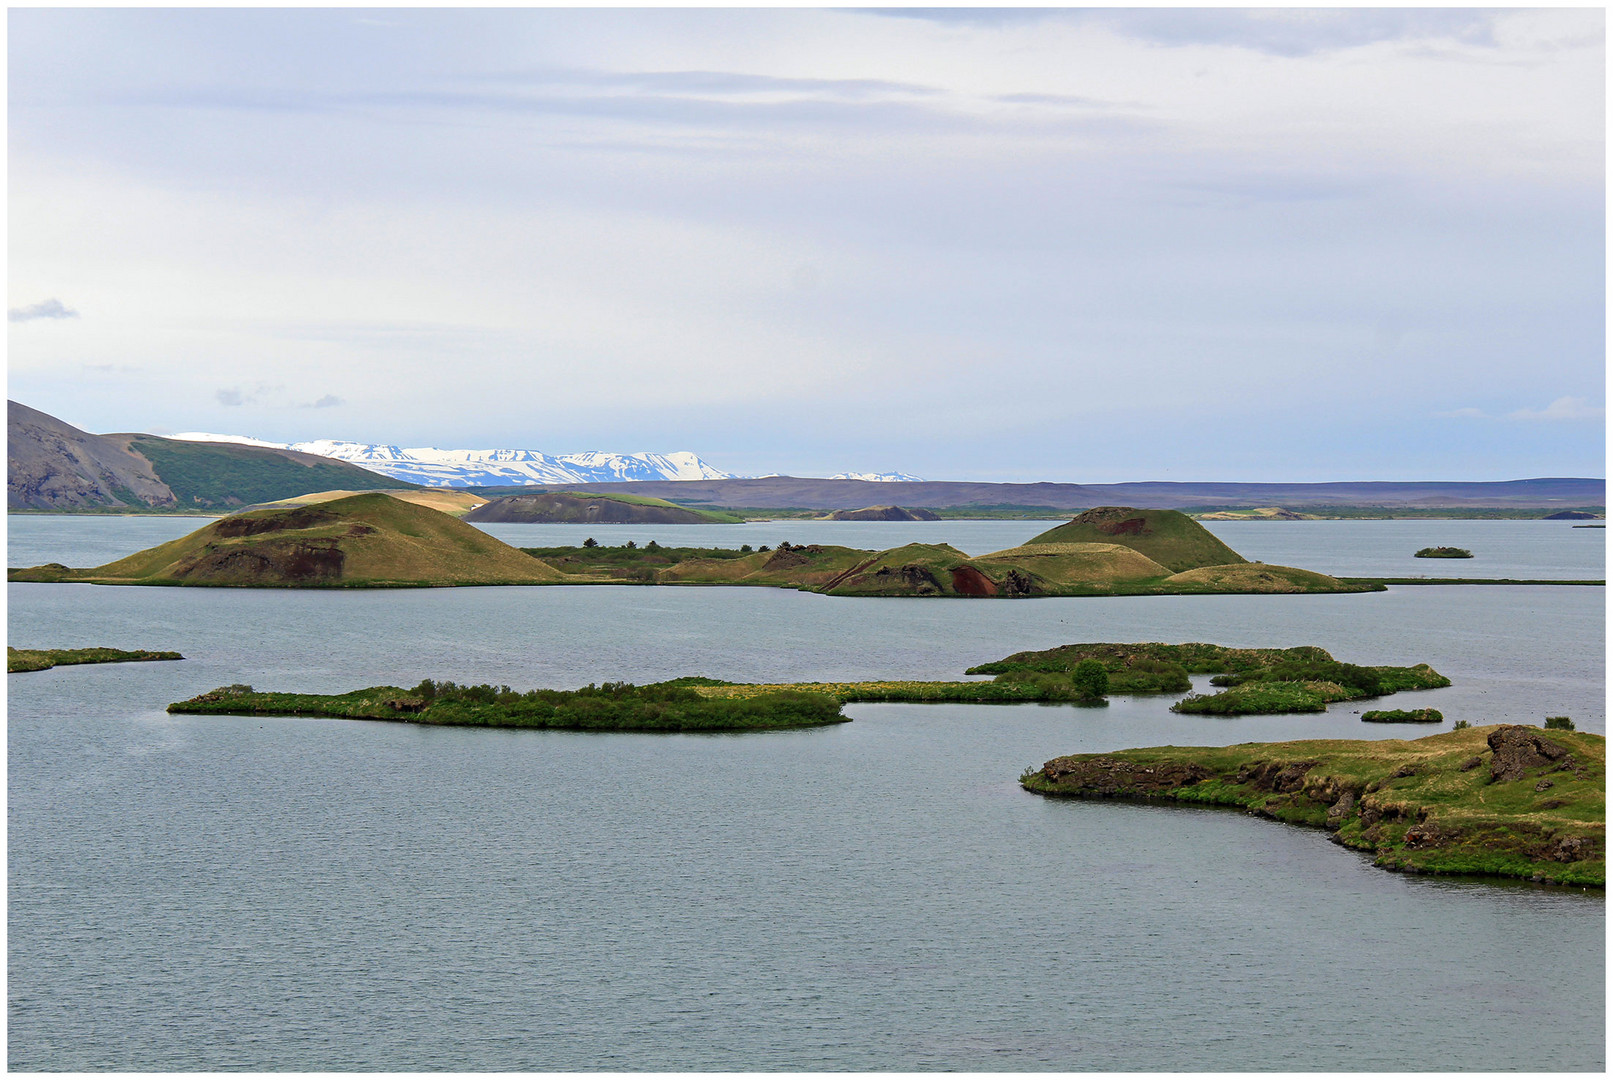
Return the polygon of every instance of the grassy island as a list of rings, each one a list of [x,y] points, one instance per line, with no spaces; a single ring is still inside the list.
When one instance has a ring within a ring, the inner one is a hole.
[[[1083,661],[1097,661],[1107,671],[1109,693],[1181,693],[1191,690],[1190,674],[1213,674],[1212,683],[1227,688],[1216,694],[1191,695],[1172,707],[1173,711],[1195,714],[1232,715],[1323,711],[1330,702],[1376,697],[1401,690],[1439,688],[1451,683],[1424,663],[1410,667],[1355,665],[1337,662],[1327,651],[1313,645],[1288,648],[1235,648],[1203,643],[1169,644],[1084,643],[1015,654],[1003,660],[970,668],[968,674],[992,674],[1001,679],[1034,674],[1053,675],[1070,672]]]
[[[1274,820],[1328,828],[1340,845],[1372,853],[1380,867],[1411,872],[1494,875],[1573,885],[1605,886],[1605,737],[1599,736],[1507,724],[1450,731],[1411,741],[1324,740],[1245,744],[1228,747],[1159,747],[1055,758],[1020,778],[1026,790],[1049,796],[1136,798],[1199,805],[1237,807]]]
[[[130,651],[106,648],[54,649],[21,649],[8,646],[8,673],[44,670],[57,666],[175,660],[185,659],[180,653],[171,651],[134,650]]]
[[[516,549],[445,513],[373,492],[301,506],[256,510],[221,519],[190,535],[98,567],[74,569],[57,563],[9,570],[8,580],[16,582],[319,588],[429,587],[475,585],[736,585],[790,588],[839,596],[967,598],[1009,598],[1254,593],[1325,593],[1378,591],[1381,583],[1347,581],[1310,571],[1245,561],[1193,520],[1175,511],[1106,507],[1091,510],[1019,547],[973,557],[947,544],[913,544],[878,552],[829,545],[778,543],[775,549],[666,549],[655,544]],[[487,503],[466,516],[477,520],[496,503]]]
[[[1438,723],[1443,721],[1443,715],[1439,710],[1428,708],[1409,710],[1370,710],[1362,713],[1361,718],[1364,722],[1383,723]]]
[[[609,682],[572,691],[549,690],[515,691],[507,686],[467,685],[427,680],[410,689],[382,686],[333,695],[263,692],[244,685],[223,687],[167,707],[170,713],[245,716],[294,716],[393,721],[432,725],[632,732],[721,732],[795,728],[848,722],[837,701],[825,696],[784,690],[743,698],[713,700],[678,682],[642,685]]]
[[[1427,547],[1420,549],[1414,553],[1414,558],[1461,559],[1470,559],[1474,557],[1470,550],[1451,546],[1438,546],[1436,547]]]

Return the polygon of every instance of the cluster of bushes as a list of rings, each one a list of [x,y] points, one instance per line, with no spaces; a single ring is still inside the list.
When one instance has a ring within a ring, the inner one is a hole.
[[[1292,682],[1251,682],[1214,694],[1192,694],[1172,706],[1172,711],[1185,714],[1232,715],[1314,712],[1324,711],[1330,696],[1320,691],[1318,685]]]
[[[1443,715],[1439,710],[1428,708],[1411,710],[1369,710],[1361,714],[1361,719],[1366,722],[1393,723],[1431,723],[1443,721]]]
[[[1413,557],[1420,558],[1445,558],[1468,559],[1474,557],[1471,550],[1448,546],[1439,546],[1435,547],[1426,547],[1415,552]]]
[[[1330,660],[1287,661],[1234,673],[1218,675],[1211,679],[1212,686],[1232,687],[1254,682],[1324,682],[1336,684],[1352,691],[1354,697],[1371,697],[1379,695],[1385,691],[1378,669],[1339,662]]]

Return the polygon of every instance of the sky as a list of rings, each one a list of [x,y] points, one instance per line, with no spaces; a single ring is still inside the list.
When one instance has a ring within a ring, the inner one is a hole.
[[[42,10],[8,12],[8,395],[89,431],[213,431],[287,442],[324,438],[451,448],[695,452],[716,468],[747,475],[899,470],[930,479],[1028,482],[1458,480],[1605,475],[1605,18],[1601,10],[1202,9]]]

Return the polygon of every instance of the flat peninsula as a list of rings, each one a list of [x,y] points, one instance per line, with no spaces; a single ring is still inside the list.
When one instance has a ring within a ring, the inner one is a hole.
[[[185,659],[180,653],[172,651],[126,650],[96,647],[72,649],[24,649],[7,646],[8,673],[46,670],[58,666],[180,660]]]
[[[1557,884],[1605,887],[1605,737],[1584,732],[1550,731],[1524,725],[1493,725],[1449,731],[1410,741],[1309,740],[1216,747],[1158,747],[1054,758],[1020,778],[1026,790],[1046,796],[1143,799],[1203,806],[1238,807],[1272,820],[1327,828],[1339,845],[1370,853],[1381,868],[1417,873],[1494,875]]]

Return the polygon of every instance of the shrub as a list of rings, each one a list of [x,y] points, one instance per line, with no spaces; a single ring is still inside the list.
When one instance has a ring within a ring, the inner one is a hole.
[[[583,547],[588,548],[594,548],[598,546],[597,540],[592,537],[588,537],[583,543]]]
[[[1084,697],[1091,698],[1105,697],[1109,690],[1109,674],[1104,665],[1096,659],[1088,658],[1077,663],[1070,673],[1070,683],[1075,692]]]
[[[1453,730],[1463,730],[1468,728],[1471,726],[1468,720],[1456,720],[1453,725]]]
[[[1544,725],[1546,729],[1553,730],[1562,730],[1571,731],[1575,730],[1575,726],[1572,720],[1566,716],[1547,717]]]
[[[742,544],[738,551],[745,553],[751,553],[754,549],[748,544]]]

